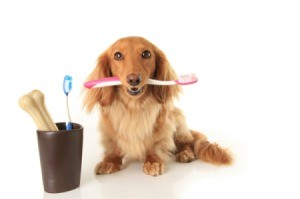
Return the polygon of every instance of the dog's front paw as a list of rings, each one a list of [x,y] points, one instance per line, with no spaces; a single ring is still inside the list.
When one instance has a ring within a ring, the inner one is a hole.
[[[161,175],[163,173],[164,169],[164,164],[162,163],[154,162],[150,163],[152,162],[145,162],[143,168],[144,173],[148,174],[146,175],[156,176]]]
[[[103,162],[98,163],[96,166],[94,171],[96,175],[104,174],[108,174],[116,172],[121,170],[121,167],[122,165],[115,163],[111,162],[107,162],[103,161]]]
[[[185,149],[187,150],[180,151],[180,152],[176,154],[176,157],[177,161],[184,163],[187,163],[192,161],[195,160],[195,156],[192,150],[190,149]]]

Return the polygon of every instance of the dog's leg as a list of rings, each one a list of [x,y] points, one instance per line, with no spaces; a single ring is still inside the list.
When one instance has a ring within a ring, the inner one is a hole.
[[[104,136],[103,135],[103,140],[102,140],[104,148],[105,148],[105,152],[103,161],[100,162],[96,165],[95,170],[95,174],[108,174],[116,172],[122,169],[122,161],[123,157],[116,143],[110,139]]]
[[[174,136],[174,139],[176,147],[175,157],[178,162],[187,163],[192,161],[196,159],[193,149],[193,137],[191,141],[189,134],[190,135],[191,135],[189,131],[187,131],[184,136],[182,135],[178,135],[178,134]]]
[[[195,156],[192,148],[190,144],[188,143],[177,143],[176,146],[177,148],[175,156],[177,161],[183,163],[187,163],[192,161],[195,160]]]
[[[164,171],[164,163],[172,156],[174,151],[175,151],[175,144],[173,139],[173,135],[176,128],[174,124],[173,120],[168,119],[168,115],[165,114],[170,114],[166,111],[161,111],[161,113],[158,117],[156,121],[156,124],[153,131],[152,142],[151,146],[147,149],[144,165],[143,170],[147,175],[156,176],[161,175]]]
[[[120,149],[114,137],[115,137],[116,134],[113,128],[112,129],[112,124],[108,117],[106,115],[102,115],[100,127],[101,127],[102,137],[101,141],[104,148],[105,153],[104,154],[104,159],[96,165],[95,170],[95,174],[108,174],[116,172],[122,169],[122,164],[123,154]]]
[[[165,121],[163,120],[162,120],[158,119],[158,122],[156,128],[154,129],[153,136],[153,143],[151,147],[148,151],[147,150],[146,157],[144,162],[143,171],[148,175],[155,176],[162,175],[164,171],[164,162],[168,159],[169,159],[175,149],[175,145],[172,136],[173,133],[172,128],[169,127],[167,123],[161,121]],[[160,116],[163,117],[165,116]]]
[[[121,170],[122,168],[122,156],[120,156],[116,154],[107,154],[109,155],[105,155],[104,160],[98,163],[95,168],[95,174],[99,175],[100,174],[108,174],[116,172]]]
[[[186,124],[185,119],[185,118],[179,109],[175,109],[173,113],[173,115],[177,124],[177,126],[176,131],[173,138],[176,146],[176,150],[175,155],[177,161],[180,162],[185,163],[193,161],[196,157],[195,158],[193,147],[194,139],[191,133]]]
[[[176,147],[176,157],[177,161],[182,162],[189,162],[195,160],[196,158],[208,162],[218,165],[222,164],[227,165],[232,163],[233,159],[230,152],[226,149],[224,149],[217,144],[209,142],[204,134],[194,131],[188,129],[183,115],[179,109],[175,109],[173,112],[173,115],[177,123],[177,127],[176,131],[174,135],[174,140]]]
[[[156,176],[161,175],[163,173],[164,169],[164,164],[162,160],[157,155],[153,154],[148,154],[146,157],[143,168],[144,173],[148,174],[146,175]]]

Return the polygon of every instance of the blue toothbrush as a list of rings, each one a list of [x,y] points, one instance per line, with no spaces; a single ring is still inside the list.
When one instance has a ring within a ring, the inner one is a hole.
[[[68,95],[72,88],[72,77],[68,75],[67,74],[64,78],[63,85],[63,89],[66,96],[66,101],[67,115],[66,130],[71,130],[72,128],[71,118],[70,115],[68,101]]]

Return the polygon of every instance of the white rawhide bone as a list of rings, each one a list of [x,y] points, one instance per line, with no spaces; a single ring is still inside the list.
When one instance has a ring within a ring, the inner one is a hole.
[[[51,130],[58,130],[58,129],[49,113],[46,107],[45,103],[45,99],[44,95],[41,91],[37,90],[34,90],[30,93],[33,98],[37,104],[39,109],[42,113],[42,114]]]
[[[51,117],[45,106],[44,98],[44,94],[41,91],[37,90],[33,90],[33,91],[19,98],[19,106],[31,116],[36,124],[39,130],[52,131],[58,131],[58,129]]]

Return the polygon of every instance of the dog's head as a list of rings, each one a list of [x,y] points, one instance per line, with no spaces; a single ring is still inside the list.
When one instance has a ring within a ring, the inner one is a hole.
[[[86,91],[84,104],[89,112],[98,102],[103,106],[109,105],[112,101],[117,93],[115,92],[122,92],[122,95],[132,99],[136,99],[137,100],[148,95],[152,95],[160,103],[164,103],[169,100],[178,95],[179,88],[177,85],[169,86],[157,86],[147,85],[147,80],[150,78],[160,80],[176,80],[177,77],[166,58],[163,52],[154,45],[145,39],[140,37],[127,37],[118,40],[113,44],[103,53],[99,56],[97,66],[88,77],[87,81],[93,80],[105,77],[118,76],[123,85],[116,87],[109,87],[90,89]]]

